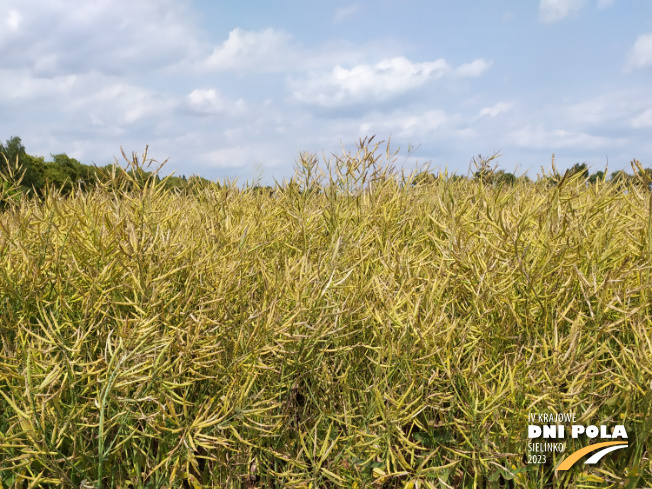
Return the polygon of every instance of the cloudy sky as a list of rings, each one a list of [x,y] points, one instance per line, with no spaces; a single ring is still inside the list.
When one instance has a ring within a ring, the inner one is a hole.
[[[553,152],[560,170],[579,162],[588,162],[595,170],[628,168],[633,157],[652,167],[652,0],[376,0],[307,2],[296,0],[256,1],[188,0],[0,0],[0,141],[19,135],[30,154],[46,156],[64,152],[85,163],[108,164],[120,155],[120,148],[141,153],[147,143],[152,157],[169,160],[164,172],[248,181],[260,178],[267,184],[291,176],[295,159],[301,150],[327,154],[351,147],[358,138],[375,134],[402,149],[397,164],[409,168],[430,161],[432,167],[467,173],[471,157],[502,151],[501,168],[532,175],[549,166]]]

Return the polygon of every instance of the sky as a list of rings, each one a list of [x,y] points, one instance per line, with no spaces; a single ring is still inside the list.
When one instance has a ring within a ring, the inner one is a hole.
[[[326,158],[353,148],[358,139],[374,135],[399,151],[395,165],[410,171],[428,164],[431,169],[468,174],[471,158],[500,152],[499,168],[534,177],[543,169],[550,170],[553,152],[558,170],[586,161],[594,171],[628,169],[633,157],[652,167],[652,0],[376,0],[307,2],[295,0],[260,1],[184,0],[0,0],[0,141],[18,135],[29,153],[50,159],[51,154],[65,153],[87,164],[105,165],[121,158],[120,149],[141,154],[148,144],[151,158],[168,161],[161,173],[271,184],[292,176],[298,154],[304,150]]]

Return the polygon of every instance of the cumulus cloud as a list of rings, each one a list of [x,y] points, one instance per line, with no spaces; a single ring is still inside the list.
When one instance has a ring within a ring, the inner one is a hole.
[[[26,71],[0,71],[0,101],[3,111],[14,114],[12,126],[20,125],[24,113],[33,118],[38,113],[40,131],[47,135],[67,133],[89,137],[93,135],[100,138],[121,137],[136,127],[145,127],[149,131],[156,132],[156,128],[169,121],[180,101],[178,97],[140,86],[123,79],[118,79],[98,73],[86,73],[48,77],[33,77]],[[28,112],[23,107],[32,107]]]
[[[481,109],[479,113],[479,117],[483,117],[487,116],[494,117],[502,113],[510,111],[513,107],[514,104],[510,102],[500,102],[492,106]]]
[[[303,103],[329,107],[376,100],[382,101],[422,85],[430,79],[436,79],[441,77],[450,70],[450,66],[442,58],[432,62],[414,63],[403,57],[382,60],[375,65],[361,64],[349,69],[339,66],[335,66],[329,74],[314,74],[307,80],[293,83],[294,87],[293,97]]]
[[[566,128],[588,130],[603,133],[626,133],[632,126],[632,121],[641,116],[641,112],[647,108],[652,107],[652,95],[644,84],[638,87],[629,86],[618,89],[607,90],[592,97],[550,107],[546,112],[552,121],[553,116],[559,120],[563,120]]]
[[[173,65],[199,52],[199,43],[193,31],[191,15],[185,3],[171,0],[133,2],[128,0],[98,0],[93,2],[53,0],[46,2],[35,0],[9,0],[10,9],[4,20],[5,29],[0,29],[0,47],[6,48],[2,55],[4,68],[28,69],[38,76],[56,76],[64,74],[94,71],[101,71],[105,73],[124,73]],[[35,31],[41,33],[36,43],[34,35]]]
[[[387,117],[383,117],[383,122],[377,122],[366,121],[361,124],[359,134],[390,133],[402,138],[407,138],[421,136],[426,136],[431,133],[442,129],[447,128],[457,120],[457,117],[450,116],[443,110],[436,109],[427,111],[421,114],[409,113],[403,110],[396,111]]]
[[[600,148],[607,148],[619,142],[617,139],[592,135],[582,131],[575,131],[564,129],[546,129],[543,124],[533,127],[529,125],[513,132],[509,136],[510,141],[517,146],[538,149],[575,148],[593,149]]]
[[[628,63],[628,67],[631,69],[635,69],[646,68],[652,66],[652,33],[647,33],[639,36],[630,51]]]
[[[492,62],[481,59],[477,59],[470,63],[464,64],[455,69],[454,75],[459,78],[476,77],[480,76],[483,74],[489,69],[492,64]]]
[[[220,94],[218,90],[212,88],[210,89],[194,89],[186,98],[186,107],[193,113],[199,115],[213,115],[221,113],[225,113],[231,115],[243,114],[246,110],[246,103],[242,98],[235,101],[228,100]]]
[[[115,126],[127,126],[138,122],[167,117],[178,103],[174,96],[168,96],[149,89],[143,88],[128,82],[102,78],[91,75],[81,80],[79,90],[72,94],[69,100],[70,111],[83,118],[90,117],[95,125],[108,127]]]
[[[590,99],[571,104],[562,109],[563,120],[570,124],[582,126],[598,126],[610,122],[613,124],[614,119],[619,117],[621,112],[614,94],[610,94],[610,96],[601,95]]]
[[[571,14],[580,10],[586,2],[586,0],[540,0],[539,9],[540,18],[543,22],[550,23],[559,21],[565,18]]]
[[[480,76],[491,64],[481,59],[454,69],[443,59],[428,62],[414,63],[404,57],[386,58],[373,65],[361,64],[348,68],[337,65],[329,73],[313,73],[305,80],[292,80],[290,84],[293,90],[293,98],[300,103],[325,107],[336,107],[354,104],[373,102],[383,102],[419,87],[430,81],[449,75],[460,77]]]
[[[273,155],[273,152],[269,146],[264,144],[250,144],[248,145],[239,145],[222,148],[200,154],[200,159],[207,167],[227,169],[232,168],[241,168],[256,165],[262,165],[261,154]],[[265,157],[265,166],[273,165],[275,161],[269,161],[269,157]]]
[[[258,32],[236,28],[229,33],[228,39],[219,46],[215,48],[204,64],[207,68],[218,71],[264,71],[268,72],[284,70],[298,58],[297,46],[293,45],[289,34],[269,28]]]
[[[238,28],[231,30],[227,39],[212,49],[211,53],[199,63],[199,71],[261,73],[290,72],[329,68],[337,64],[348,63],[357,63],[373,54],[396,50],[384,43],[371,43],[365,44],[353,43],[342,40],[329,40],[320,45],[307,48],[294,40],[293,36],[284,31],[271,28],[258,31],[251,31]]]
[[[18,101],[22,103],[38,101],[55,97],[69,96],[74,90],[80,86],[78,75],[66,75],[50,78],[39,78],[33,77],[25,70],[0,70],[0,96],[11,101]]]

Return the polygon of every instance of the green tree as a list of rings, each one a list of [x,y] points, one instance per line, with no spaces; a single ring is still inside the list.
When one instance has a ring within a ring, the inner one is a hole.
[[[619,189],[623,189],[627,187],[632,181],[634,177],[623,170],[619,170],[611,173],[610,182],[616,185]]]
[[[45,170],[46,164],[43,157],[36,157],[25,153],[21,160],[21,165],[25,170],[25,176],[23,180],[22,185],[27,188],[28,193],[36,192],[38,194],[42,194],[46,182],[45,177]]]
[[[498,151],[491,156],[487,158],[480,154],[472,159],[471,163],[475,168],[476,170],[473,174],[474,179],[479,180],[486,184],[490,185],[494,183],[497,169],[497,164],[491,162],[503,155]]]
[[[575,163],[569,170],[569,176],[572,176],[578,174],[582,176],[582,178],[587,179],[589,178],[589,169],[586,163]]]
[[[89,168],[85,165],[83,165],[77,160],[68,156],[64,153],[51,155],[53,161],[46,166],[45,173],[45,178],[65,194],[69,193],[76,187],[81,179],[86,183],[91,180]]]
[[[652,188],[652,168],[643,168],[637,160],[635,160],[638,164],[638,168],[636,168],[633,179],[635,179],[637,184],[648,188],[648,189]]]
[[[598,181],[604,181],[606,177],[605,173],[602,171],[598,171],[595,173],[590,175],[589,180],[588,178],[589,183],[593,184],[597,182]]]
[[[26,154],[25,148],[20,137],[14,136],[7,140],[5,145],[0,143],[0,153],[4,154],[6,158],[10,164],[14,164],[17,158],[20,163]],[[4,170],[6,168],[6,164],[5,159],[0,157],[0,170]]]
[[[44,182],[42,178],[42,166],[44,162],[43,158],[37,158],[26,153],[26,150],[20,137],[14,136],[7,140],[5,145],[0,145],[0,153],[4,154],[9,163],[13,165],[18,161],[18,167],[20,172],[24,172],[24,176],[21,185],[30,192],[35,190],[39,191]],[[6,163],[3,158],[0,158],[2,167],[1,170],[6,170]]]
[[[506,172],[503,170],[498,170],[494,175],[494,183],[499,186],[502,185],[514,185],[516,179],[515,175],[510,172]]]
[[[632,177],[623,170],[619,170],[611,173],[611,175],[610,180],[616,183],[617,182],[626,182]]]
[[[415,177],[412,182],[412,186],[423,185],[427,185],[432,183],[436,181],[437,177],[432,173],[425,171],[423,171],[418,173]]]
[[[517,182],[522,183],[531,183],[531,179],[526,175],[520,175],[522,176],[516,178]]]

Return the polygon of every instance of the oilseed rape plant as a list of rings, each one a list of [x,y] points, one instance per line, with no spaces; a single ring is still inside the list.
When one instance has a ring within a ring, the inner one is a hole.
[[[547,174],[533,181],[496,182],[489,167],[480,178],[462,178],[442,172],[405,175],[394,168],[397,153],[367,137],[353,150],[323,161],[305,152],[298,157],[295,177],[270,189],[230,182],[171,189],[154,173],[144,171],[152,161],[132,154],[127,170],[116,164],[91,188],[33,198],[15,193],[19,172],[5,175],[0,214],[0,484],[2,488],[55,487],[430,488],[651,487],[650,431],[652,427],[652,195],[646,174],[635,160],[635,178],[619,183],[602,179],[589,183],[583,174]],[[596,465],[577,463],[566,471],[555,470],[567,455],[589,444],[587,437],[566,440],[567,447],[533,463],[528,457],[528,425],[533,413],[572,413],[577,425],[624,425],[628,447],[609,454]]]

